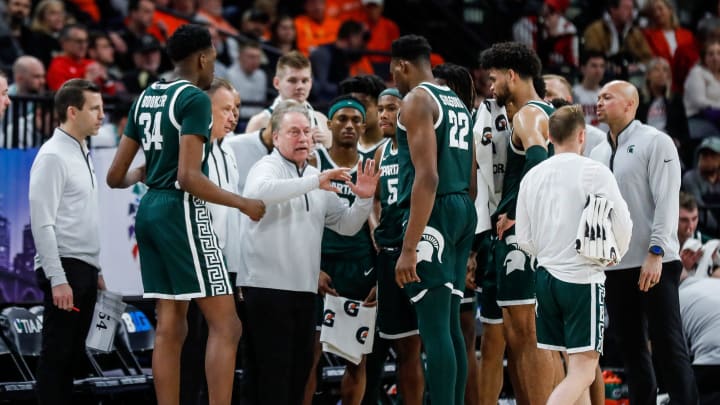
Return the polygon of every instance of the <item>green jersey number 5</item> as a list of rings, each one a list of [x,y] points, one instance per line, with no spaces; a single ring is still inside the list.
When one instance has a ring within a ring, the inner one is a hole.
[[[389,193],[387,204],[391,205],[398,201],[397,200],[398,194],[398,178],[391,178],[387,180],[387,185]]]

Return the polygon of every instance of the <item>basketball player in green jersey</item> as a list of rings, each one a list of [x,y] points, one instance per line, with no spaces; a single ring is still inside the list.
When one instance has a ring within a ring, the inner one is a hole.
[[[477,307],[475,296],[475,289],[466,282],[463,290],[464,294],[461,304],[461,312],[460,319],[465,345],[468,364],[468,370],[465,394],[465,405],[479,405],[480,398],[478,370],[479,366],[476,354],[476,323],[475,318]],[[433,67],[433,73],[436,83],[447,86],[457,94],[466,106],[474,115],[475,87],[471,73],[464,67],[450,63],[446,63]],[[471,280],[475,280],[476,259],[477,253],[471,249],[467,262],[467,277]],[[473,187],[471,182],[471,196],[477,195]],[[473,159],[474,168],[477,162]]]
[[[406,210],[407,220],[401,253],[396,264],[396,281],[404,290],[415,306],[420,334],[427,354],[427,378],[432,404],[463,404],[468,364],[460,325],[460,307],[465,281],[467,259],[471,247],[477,220],[474,204],[469,194],[473,167],[472,116],[457,95],[447,87],[434,84],[430,61],[430,45],[424,37],[408,35],[393,41],[390,70],[401,94],[405,94],[397,125],[399,178],[398,189],[398,205]]]
[[[332,294],[374,305],[374,298],[368,297],[376,282],[375,267],[375,254],[367,221],[362,229],[353,236],[344,236],[326,228],[323,233],[321,253],[321,283],[329,283],[318,287],[322,290],[332,289]],[[323,147],[317,149],[317,167],[322,171],[345,167],[352,168],[349,173],[353,181],[357,180],[356,169],[361,158],[357,148],[359,138],[365,129],[366,111],[361,101],[351,96],[340,96],[331,102],[328,112],[328,126],[332,135],[332,147],[328,150]],[[365,356],[363,360],[357,365],[347,361],[345,371],[341,384],[341,395],[343,404],[361,404],[366,385]],[[316,387],[316,367],[320,357],[319,333],[316,334],[315,356],[306,391],[305,402],[310,403]],[[341,181],[332,181],[332,185],[338,190],[337,194],[351,206],[354,202],[356,197],[346,183]],[[322,322],[322,312],[318,312],[318,323]],[[322,309],[322,301],[318,304]]]
[[[189,300],[195,298],[208,323],[209,333],[206,354],[206,370],[210,404],[229,404],[231,400],[237,344],[241,334],[241,325],[235,310],[233,291],[216,237],[213,231],[205,201],[237,208],[257,221],[264,215],[265,207],[261,201],[247,199],[219,188],[207,178],[205,159],[209,146],[212,117],[210,100],[202,88],[208,88],[212,82],[216,54],[207,27],[189,24],[178,29],[168,41],[166,50],[174,64],[177,80],[169,82],[162,81],[151,84],[135,101],[116,155],[108,173],[107,182],[112,187],[127,187],[142,180],[150,188],[140,203],[136,219],[136,230],[141,262],[144,297],[156,299],[157,326],[152,365],[157,402],[161,404],[177,404],[179,400],[180,354],[187,328],[186,315]],[[140,146],[145,151],[146,167],[127,171]]]
[[[376,340],[372,355],[368,355],[368,389],[365,396],[377,396],[375,392],[370,393],[372,358],[373,354],[382,360],[378,368],[382,368],[389,346],[393,347],[397,355],[398,392],[406,405],[422,405],[424,385],[423,369],[420,356],[422,343],[419,334],[415,310],[405,294],[395,281],[395,268],[402,244],[404,213],[397,205],[398,191],[398,150],[396,134],[397,122],[397,114],[402,104],[402,97],[396,88],[387,88],[379,94],[377,105],[379,127],[387,141],[376,149],[374,160],[379,163],[381,174],[375,197],[375,209],[371,217],[377,224],[374,230],[374,239],[378,252],[376,264],[377,280],[377,299],[378,303],[377,326],[380,339]]]
[[[519,403],[533,404],[546,402],[553,388],[554,378],[548,378],[558,371],[554,366],[559,357],[552,356],[552,352],[539,350],[537,346],[535,327],[535,275],[530,258],[518,248],[514,233],[515,206],[520,182],[525,173],[548,157],[548,119],[554,108],[542,100],[535,89],[533,79],[540,77],[541,65],[538,56],[524,45],[512,42],[496,43],[481,54],[481,65],[488,70],[497,104],[503,107],[508,101],[519,108],[512,118],[513,130],[509,144],[501,200],[493,216],[496,236],[491,245],[492,256],[489,265],[497,267],[497,301],[502,310],[510,363],[509,368],[512,381]]]
[[[374,157],[377,149],[387,141],[379,127],[378,122],[378,98],[381,92],[385,90],[386,86],[382,79],[376,75],[357,75],[344,80],[339,84],[341,94],[346,94],[356,98],[362,102],[366,111],[366,127],[358,142],[358,150],[364,159],[370,159]]]

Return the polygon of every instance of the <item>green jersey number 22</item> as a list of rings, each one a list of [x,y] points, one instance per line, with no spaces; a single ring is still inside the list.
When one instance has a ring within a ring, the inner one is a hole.
[[[470,120],[468,115],[464,112],[457,112],[453,110],[448,110],[448,120],[451,126],[449,136],[449,146],[452,148],[458,148],[464,150],[468,150],[469,147],[467,137],[470,131]]]

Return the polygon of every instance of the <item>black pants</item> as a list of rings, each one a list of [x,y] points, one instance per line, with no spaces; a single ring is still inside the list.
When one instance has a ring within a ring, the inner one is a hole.
[[[720,365],[696,365],[693,366],[700,396],[700,405],[712,405],[720,403],[720,387],[717,382],[720,381]]]
[[[248,385],[248,397],[252,404],[273,405],[296,405],[302,403],[304,391],[312,364],[316,314],[315,309],[316,299],[313,293],[247,287],[243,289],[247,324],[245,330],[248,346],[248,364],[246,369],[253,383]]]
[[[679,307],[678,288],[681,264],[678,260],[662,264],[662,273],[659,283],[646,292],[640,291],[638,287],[640,269],[636,268],[606,272],[606,299],[611,331],[617,336],[625,368],[626,377],[629,387],[630,405],[645,405],[656,404],[657,390],[657,381],[653,366],[653,359],[671,399],[671,404],[686,405],[694,405],[698,403],[698,393],[682,329]],[[647,342],[649,337],[652,347],[652,359]]]
[[[39,287],[44,292],[44,304],[42,340],[42,347],[36,375],[39,404],[70,404],[74,378],[88,364],[85,352],[85,342],[90,326],[97,297],[98,269],[78,259],[61,258],[61,262],[69,284],[72,289],[74,306],[80,311],[69,311],[61,310],[53,304],[52,288],[42,269],[38,269],[36,275]]]

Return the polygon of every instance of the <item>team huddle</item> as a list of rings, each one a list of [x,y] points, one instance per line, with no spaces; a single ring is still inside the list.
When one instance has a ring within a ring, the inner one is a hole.
[[[421,404],[425,395],[434,404],[497,403],[502,385],[504,352],[518,404],[590,403],[603,347],[606,297],[625,293],[605,290],[606,265],[632,269],[641,293],[652,289],[678,260],[673,240],[678,216],[669,202],[679,191],[678,155],[668,137],[633,120],[638,93],[630,83],[614,81],[602,88],[597,115],[611,127],[607,139],[585,156],[586,130],[582,109],[572,105],[557,108],[545,100],[539,58],[519,43],[497,43],[482,53],[481,64],[489,73],[495,99],[484,100],[476,111],[473,79],[465,69],[450,64],[432,69],[427,39],[409,34],[393,42],[390,69],[396,87],[379,91],[369,104],[355,90],[332,101],[323,125],[309,105],[290,100],[276,100],[253,138],[261,150],[251,166],[232,150],[248,140],[222,139],[238,121],[231,88],[213,79],[215,52],[207,28],[186,24],[166,44],[179,80],[153,83],[136,99],[106,181],[112,187],[128,187],[142,180],[149,188],[137,211],[136,228],[145,297],[157,299],[157,335],[153,357],[153,374],[158,404],[178,403],[182,344],[186,337],[188,301],[194,299],[208,323],[206,371],[210,403],[230,403],[237,348],[242,333],[247,340],[248,399],[255,404],[311,404],[321,350],[319,327],[328,320],[322,296],[340,296],[377,309],[375,352],[392,346],[398,355],[398,388],[405,404]],[[374,367],[366,354],[347,364],[341,392],[344,403],[358,404],[372,394]],[[479,365],[467,343],[460,318],[475,313],[475,295],[484,327]],[[232,227],[214,211],[216,205],[237,208],[243,214]],[[636,156],[651,161],[630,162],[623,152],[629,136],[635,137]],[[235,287],[240,285],[246,311],[242,325],[235,308]],[[222,159],[225,172],[212,182],[207,176],[209,158],[215,168]],[[227,172],[248,165],[237,181],[244,186],[240,194]],[[145,166],[130,169],[138,150],[144,151]],[[656,209],[655,222],[646,215],[649,200]],[[658,349],[677,355],[678,347],[664,347],[658,338]],[[631,395],[648,387],[630,384]],[[694,394],[686,391],[676,398],[691,398]],[[232,165],[222,155],[230,150]]]

